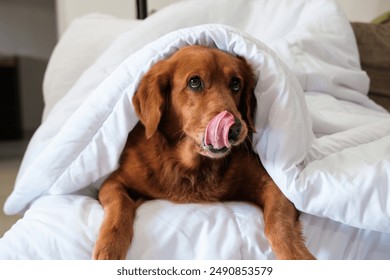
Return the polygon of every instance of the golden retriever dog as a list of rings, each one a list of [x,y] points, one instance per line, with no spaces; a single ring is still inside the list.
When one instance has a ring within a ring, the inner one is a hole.
[[[214,48],[199,46],[188,46],[179,50],[169,58],[161,61],[152,66],[142,79],[133,99],[133,104],[140,121],[130,133],[120,159],[119,166],[104,182],[99,193],[99,200],[105,211],[104,219],[93,252],[93,259],[124,259],[129,248],[133,234],[133,223],[137,207],[145,200],[156,199],[163,199],[178,203],[204,203],[222,201],[244,201],[255,204],[262,209],[265,227],[265,234],[273,251],[278,259],[315,259],[304,244],[296,208],[283,194],[266,171],[252,148],[251,137],[254,131],[253,121],[256,104],[254,93],[255,82],[252,69],[244,59]]]

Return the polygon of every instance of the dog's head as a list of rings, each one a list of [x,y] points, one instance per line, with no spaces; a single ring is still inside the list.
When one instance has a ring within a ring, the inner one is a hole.
[[[230,151],[231,147],[243,143],[249,132],[254,131],[253,118],[256,102],[253,91],[255,83],[252,69],[244,59],[227,53],[217,49],[200,46],[188,46],[179,50],[171,57],[157,63],[145,74],[133,99],[133,103],[138,117],[145,127],[147,139],[151,137],[158,130],[172,141],[180,141],[185,137],[191,140],[200,154],[213,158],[223,157]]]

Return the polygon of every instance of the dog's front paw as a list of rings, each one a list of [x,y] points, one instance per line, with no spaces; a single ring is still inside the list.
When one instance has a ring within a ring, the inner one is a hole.
[[[114,241],[112,241],[114,242],[98,240],[95,245],[93,252],[92,258],[95,260],[122,260],[126,258],[126,254],[128,252],[119,246],[118,242]]]

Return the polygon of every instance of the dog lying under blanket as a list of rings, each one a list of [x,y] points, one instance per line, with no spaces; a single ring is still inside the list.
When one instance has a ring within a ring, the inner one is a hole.
[[[164,199],[179,203],[198,203],[222,201],[246,201],[255,204],[262,209],[265,223],[265,234],[275,254],[278,259],[315,259],[304,244],[298,219],[298,212],[293,205],[283,194],[275,184],[262,165],[251,144],[251,136],[254,131],[253,119],[256,106],[256,100],[253,92],[255,84],[252,69],[245,60],[217,49],[201,46],[188,46],[179,50],[172,56],[155,64],[144,76],[133,98],[133,104],[140,121],[130,133],[121,157],[119,168],[110,175],[103,184],[99,193],[99,199],[106,212],[93,253],[93,259],[124,259],[131,243],[133,232],[133,223],[137,206],[145,200],[154,199]]]

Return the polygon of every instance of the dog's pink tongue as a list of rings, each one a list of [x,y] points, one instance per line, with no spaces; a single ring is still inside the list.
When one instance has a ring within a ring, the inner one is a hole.
[[[206,128],[205,137],[205,145],[212,145],[214,149],[220,149],[224,147],[230,147],[229,138],[228,140],[229,131],[231,127],[235,122],[234,117],[232,114],[226,111],[223,111],[215,116],[208,124]]]

